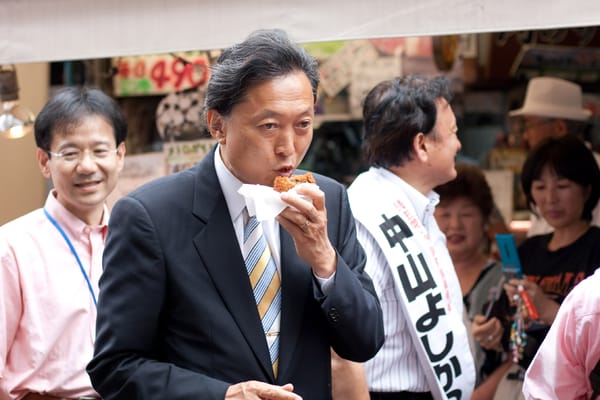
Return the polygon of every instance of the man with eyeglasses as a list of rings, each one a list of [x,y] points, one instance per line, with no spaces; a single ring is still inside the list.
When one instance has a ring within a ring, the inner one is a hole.
[[[68,87],[59,91],[45,105],[34,122],[38,162],[43,175],[52,180],[53,186],[43,207],[18,218],[0,227],[0,356],[0,399],[50,400],[65,399],[99,399],[84,368],[92,357],[95,337],[96,303],[99,277],[102,271],[102,259],[109,215],[105,201],[115,187],[124,163],[127,123],[116,102],[100,90],[91,88]]]
[[[558,138],[569,134],[583,137],[583,133],[591,115],[591,111],[583,107],[582,88],[577,84],[563,79],[551,77],[537,77],[530,80],[527,87],[523,107],[509,112],[509,117],[521,117],[524,144],[529,150],[547,138]],[[532,215],[530,228],[527,236],[532,236],[551,232],[552,228],[540,217]],[[600,227],[600,207],[594,208],[592,224]],[[596,160],[600,163],[600,154],[594,153]]]

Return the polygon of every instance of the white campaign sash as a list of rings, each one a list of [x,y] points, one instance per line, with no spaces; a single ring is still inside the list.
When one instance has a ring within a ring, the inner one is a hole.
[[[356,178],[349,190],[352,210],[355,217],[374,237],[385,256],[391,268],[397,294],[400,299],[404,313],[409,318],[408,325],[420,361],[435,400],[468,400],[472,393],[475,381],[475,370],[461,311],[452,306],[447,277],[436,256],[434,246],[426,230],[413,211],[407,207],[408,199],[396,183],[389,181],[378,169],[373,168]],[[368,197],[362,193],[368,193]]]

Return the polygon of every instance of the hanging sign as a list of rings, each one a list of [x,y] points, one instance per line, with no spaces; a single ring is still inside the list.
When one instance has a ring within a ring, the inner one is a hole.
[[[210,74],[210,64],[206,52],[185,52],[154,55],[113,58],[113,63],[116,73],[113,79],[114,92],[116,96],[132,96],[165,94],[203,86],[207,84]]]
[[[174,141],[163,143],[163,151],[166,162],[166,170],[167,174],[172,174],[191,167],[195,165],[203,159],[212,149],[216,143],[216,140],[209,138],[204,138],[200,139],[187,141]]]

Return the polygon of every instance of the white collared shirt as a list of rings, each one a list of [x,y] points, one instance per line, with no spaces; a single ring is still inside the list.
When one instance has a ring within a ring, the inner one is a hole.
[[[241,252],[243,255],[244,209],[246,206],[245,199],[238,191],[243,183],[232,174],[225,165],[220,154],[220,147],[217,145],[214,158],[214,163],[217,176],[225,198]],[[279,223],[275,220],[261,221],[264,236],[270,247],[271,253],[282,282],[283,278],[281,272],[281,261]],[[313,272],[313,276],[319,284],[321,290],[325,295],[334,283],[335,271],[329,278],[323,278],[316,276]]]
[[[243,254],[243,239],[245,219],[245,215],[244,211],[246,207],[245,199],[238,191],[243,183],[232,174],[225,165],[221,157],[219,145],[217,147],[214,158],[214,162],[216,173],[228,207],[229,212],[240,248],[240,252]],[[275,220],[261,221],[263,232],[270,248],[271,254],[274,261],[282,283],[283,279],[281,269],[279,223]],[[323,279],[313,274],[319,284],[322,292],[327,294],[329,288],[333,285],[335,275],[335,271],[330,278]],[[279,316],[273,323],[270,330],[280,332],[280,320]],[[270,346],[275,339],[275,336],[269,336],[265,338]]]
[[[407,322],[407,317],[404,316],[401,300],[397,296],[391,269],[385,256],[377,242],[362,224],[357,223],[357,236],[366,253],[367,259],[365,270],[371,277],[382,307],[385,336],[385,343],[376,356],[365,363],[369,390],[375,392],[397,392],[401,391],[422,392],[431,391],[426,379],[426,375],[420,363]],[[434,246],[435,252],[440,258],[439,262],[448,277],[454,276],[449,282],[451,286],[451,300],[454,308],[462,310],[462,296],[453,266],[446,247],[446,239],[436,223],[433,213],[440,197],[433,190],[427,197],[399,177],[386,169],[379,169],[380,173],[400,187],[410,204],[406,204],[411,210],[427,231]]]
[[[217,176],[225,198],[236,234],[240,250],[243,255],[243,245],[244,219],[243,211],[246,206],[245,199],[238,191],[243,183],[230,172],[225,165],[220,155],[219,147],[218,146],[215,153],[214,162]],[[281,277],[280,245],[279,224],[276,220],[270,220],[261,222],[264,235],[269,245],[274,262]]]

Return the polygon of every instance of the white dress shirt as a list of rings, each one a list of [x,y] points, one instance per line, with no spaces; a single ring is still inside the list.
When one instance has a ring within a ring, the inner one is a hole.
[[[218,145],[214,157],[214,163],[218,179],[226,201],[241,252],[243,255],[243,237],[245,217],[244,212],[246,205],[244,197],[238,192],[243,183],[230,172],[225,165],[220,155],[220,150]],[[281,282],[283,282],[281,271],[281,261],[279,223],[274,219],[261,222],[263,233],[269,245],[272,257],[279,273]],[[326,294],[328,290],[334,283],[335,272],[329,278],[321,278],[313,274],[319,284],[322,291]]]
[[[431,392],[424,371],[420,364],[407,321],[402,309],[401,300],[397,297],[391,268],[384,254],[371,234],[362,224],[357,223],[357,236],[366,253],[367,261],[365,270],[371,277],[382,307],[385,336],[385,343],[376,356],[365,364],[369,389],[373,392],[397,392],[401,391],[420,392]],[[439,196],[433,190],[427,197],[397,176],[386,170],[382,173],[390,174],[390,179],[394,179],[404,192],[410,203],[406,205],[415,216],[423,225],[430,236],[440,265],[448,279],[452,305],[458,310],[462,310],[462,296],[458,280],[446,246],[446,238],[439,228],[433,215],[435,207],[439,201]]]

